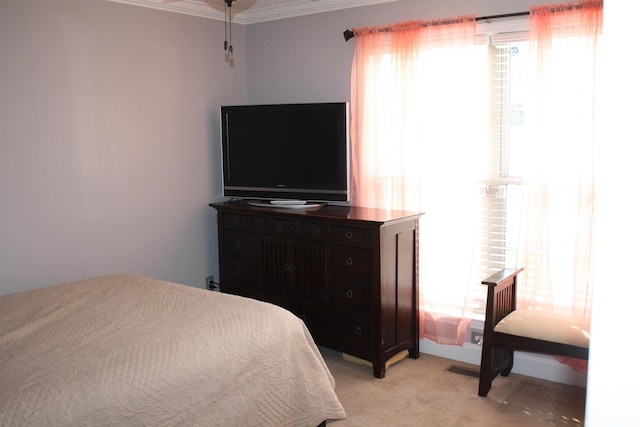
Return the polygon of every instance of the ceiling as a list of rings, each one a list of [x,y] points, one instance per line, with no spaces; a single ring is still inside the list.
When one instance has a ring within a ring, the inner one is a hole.
[[[235,0],[232,9],[233,22],[244,24],[249,24],[287,18],[297,16],[376,4],[392,2],[400,0]],[[220,20],[225,20],[225,0],[109,0],[116,2],[146,7]]]

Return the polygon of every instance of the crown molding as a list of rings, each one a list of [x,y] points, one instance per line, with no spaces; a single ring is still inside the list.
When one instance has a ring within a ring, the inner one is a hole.
[[[231,10],[233,22],[245,25],[325,12],[384,3],[394,2],[400,0],[321,0],[312,2],[308,0],[290,1],[285,4],[253,9],[241,10],[234,6]],[[219,10],[201,1],[189,0],[182,0],[165,3],[161,0],[109,0],[109,1],[145,7],[217,20],[224,21],[224,2],[220,0],[221,6]]]
[[[294,17],[358,7],[400,1],[398,0],[320,0],[311,2],[307,0],[302,0],[298,1],[293,1],[283,5],[260,8],[253,10],[245,10],[244,17],[245,24],[251,24],[289,18]]]
[[[165,3],[163,0],[107,0],[114,2],[138,6],[177,13],[185,14],[189,15],[218,20],[224,20],[224,8],[221,7],[219,11],[202,2],[187,0],[183,0]],[[222,7],[224,5],[221,0]]]

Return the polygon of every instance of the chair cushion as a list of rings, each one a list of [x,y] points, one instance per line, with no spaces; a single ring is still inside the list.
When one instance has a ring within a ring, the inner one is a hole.
[[[497,324],[493,331],[507,334],[572,345],[585,348],[589,348],[590,328],[590,319],[566,316],[541,311],[523,310],[515,310],[508,315]]]

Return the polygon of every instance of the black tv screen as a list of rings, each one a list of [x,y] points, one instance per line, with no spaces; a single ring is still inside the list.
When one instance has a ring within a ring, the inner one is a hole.
[[[349,188],[350,174],[347,102],[327,103],[226,106],[221,107],[223,178],[224,193],[225,197],[267,200],[288,200],[293,199],[320,202],[348,202],[350,198]]]

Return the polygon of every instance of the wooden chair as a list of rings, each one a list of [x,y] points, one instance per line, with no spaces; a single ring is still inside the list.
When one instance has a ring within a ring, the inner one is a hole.
[[[487,285],[487,297],[478,396],[487,396],[496,375],[508,376],[513,366],[514,350],[551,354],[588,360],[589,346],[589,319],[563,316],[541,311],[516,310],[517,276],[524,268],[504,269],[483,280],[482,284]]]

